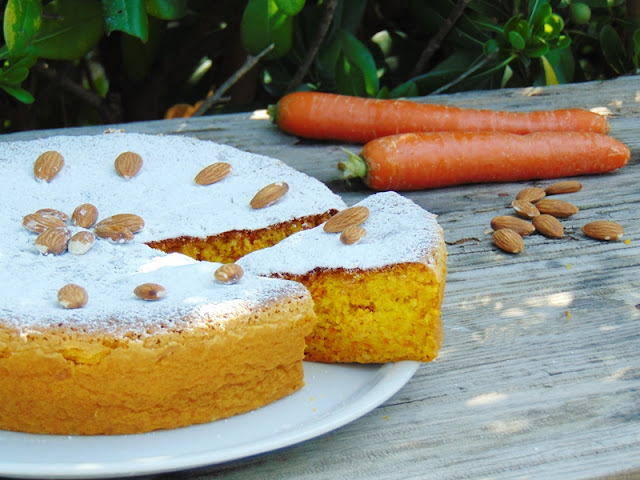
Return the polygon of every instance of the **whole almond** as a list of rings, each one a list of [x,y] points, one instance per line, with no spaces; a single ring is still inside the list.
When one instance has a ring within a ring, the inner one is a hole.
[[[250,202],[251,208],[256,209],[265,208],[274,204],[278,201],[288,192],[289,188],[288,184],[285,182],[277,182],[266,186],[256,193]]]
[[[502,250],[509,253],[521,253],[524,249],[524,243],[522,237],[516,232],[507,228],[503,228],[493,232],[492,239],[495,245]]]
[[[361,206],[354,206],[341,211],[337,213],[333,216],[325,223],[323,228],[325,232],[334,233],[342,232],[346,227],[353,225],[360,225],[366,221],[370,214],[369,209],[365,206],[359,205]]]
[[[97,226],[94,230],[96,236],[105,239],[110,240],[111,242],[120,244],[129,242],[133,240],[134,236],[133,232],[124,226],[115,224],[113,225],[103,225]]]
[[[564,228],[560,221],[554,216],[547,214],[541,214],[533,219],[533,224],[538,232],[547,237],[552,238],[560,238],[564,236]]]
[[[512,207],[516,214],[524,218],[528,218],[530,219],[540,215],[540,211],[536,207],[534,204],[526,200],[514,200],[512,203]]]
[[[68,250],[71,254],[78,255],[82,255],[86,253],[93,245],[95,240],[95,235],[91,232],[87,230],[83,230],[74,234],[70,239],[68,245]]]
[[[145,224],[144,220],[139,216],[135,214],[124,213],[122,214],[118,214],[105,218],[98,223],[95,227],[108,226],[119,226],[124,227],[133,233],[137,233],[143,229]]]
[[[48,183],[58,174],[64,165],[64,158],[58,151],[48,151],[41,154],[36,160],[34,164],[34,174],[37,179],[44,181]]]
[[[581,190],[582,186],[580,182],[573,180],[568,181],[563,181],[554,183],[550,185],[545,188],[545,192],[547,195],[551,195],[573,193]]]
[[[39,213],[34,213],[24,216],[22,223],[23,227],[32,232],[37,233],[41,233],[48,229],[58,227],[66,227],[65,222],[59,218],[54,216],[45,216]]]
[[[218,162],[207,166],[200,171],[196,176],[194,180],[196,184],[201,185],[209,185],[217,182],[223,179],[230,173],[231,169],[231,165],[225,162]]]
[[[163,286],[156,283],[145,283],[137,286],[134,290],[134,294],[138,297],[144,300],[158,300],[162,298],[166,295],[166,290]]]
[[[543,214],[548,214],[560,218],[565,218],[573,215],[579,211],[579,208],[572,204],[563,200],[547,199],[543,199],[536,204],[536,208]]]
[[[88,295],[85,289],[79,285],[75,284],[65,284],[58,292],[57,297],[59,302],[64,308],[71,309],[82,308],[88,303]]]
[[[540,200],[545,197],[546,193],[544,189],[537,187],[526,187],[518,192],[516,196],[516,200],[522,200],[530,202],[534,204]]]
[[[90,203],[86,203],[81,205],[77,206],[72,214],[71,220],[72,224],[82,228],[90,228],[96,223],[99,214],[96,206]]]
[[[46,217],[55,217],[61,219],[65,223],[69,221],[69,217],[66,213],[56,209],[50,208],[43,208],[36,211],[35,213],[39,214]]]
[[[35,245],[39,252],[44,255],[52,254],[53,255],[60,255],[66,251],[71,235],[70,231],[65,227],[54,227],[46,230],[39,234],[35,241]]]
[[[504,228],[508,228],[516,232],[523,237],[531,234],[536,230],[532,223],[517,217],[505,215],[502,216],[497,216],[491,220],[491,226],[493,230],[498,230]]]
[[[350,245],[355,243],[362,239],[367,233],[366,229],[358,225],[350,225],[343,230],[340,236],[340,241],[346,245]]]
[[[590,237],[598,240],[611,241],[619,240],[624,235],[624,229],[622,226],[615,222],[604,220],[598,220],[586,224],[581,229],[584,234]]]
[[[134,152],[127,151],[119,154],[114,163],[115,168],[118,174],[125,179],[132,179],[140,170],[143,163],[142,157],[138,154]]]
[[[241,266],[235,263],[228,263],[220,266],[214,273],[214,278],[219,282],[225,284],[233,284],[238,282],[243,276],[244,272]]]

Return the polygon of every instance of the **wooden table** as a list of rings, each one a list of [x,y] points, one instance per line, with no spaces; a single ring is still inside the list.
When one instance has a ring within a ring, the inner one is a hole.
[[[632,149],[631,163],[617,172],[597,177],[580,177],[584,189],[565,198],[580,207],[580,212],[564,222],[567,235],[558,241],[535,235],[526,238],[526,250],[518,255],[504,254],[491,244],[489,222],[494,216],[510,212],[509,205],[521,187],[550,184],[546,181],[466,186],[405,194],[439,216],[449,248],[449,269],[443,312],[445,338],[439,359],[421,367],[411,381],[389,401],[357,421],[326,435],[286,449],[222,465],[171,474],[166,478],[197,479],[450,479],[473,478],[640,478],[640,77],[627,77],[609,81],[564,86],[467,93],[426,98],[422,101],[472,107],[517,110],[581,107],[608,113],[612,134]],[[309,142],[282,134],[267,121],[264,111],[184,120],[157,121],[114,126],[132,132],[190,135],[273,156],[327,183],[351,205],[371,193],[358,184],[348,185],[338,179],[335,163],[344,157],[342,146],[357,151],[359,146]],[[608,243],[587,239],[579,227],[594,219],[611,219],[624,225],[626,241]],[[85,128],[21,133],[0,137],[6,141],[62,134],[102,133],[106,127]]]

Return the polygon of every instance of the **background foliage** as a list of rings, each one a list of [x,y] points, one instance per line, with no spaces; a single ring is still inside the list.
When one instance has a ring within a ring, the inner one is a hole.
[[[75,0],[2,0],[4,46],[0,47],[0,132],[163,118],[170,107],[179,104],[192,105],[212,97],[196,114],[241,110],[267,106],[289,90],[310,89],[384,98],[471,90],[587,81],[637,73],[640,61],[640,6],[637,0],[291,0]],[[195,107],[180,110],[192,115]]]

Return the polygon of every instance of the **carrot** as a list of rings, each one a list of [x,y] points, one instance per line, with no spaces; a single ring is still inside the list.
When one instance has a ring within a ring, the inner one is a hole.
[[[563,177],[607,172],[626,165],[630,157],[630,151],[627,146],[611,137],[603,134],[583,132],[539,132],[523,135],[500,132],[423,132],[394,135],[372,140],[364,145],[359,156],[351,153],[349,159],[339,164],[345,179],[361,177],[368,186],[376,190],[415,190],[471,183],[506,182]]]
[[[393,134],[423,131],[504,131],[523,134],[539,131],[587,131],[606,134],[609,129],[606,119],[600,115],[583,109],[569,109],[549,111],[538,111],[526,113],[468,109],[442,105],[426,104],[403,100],[386,100],[355,97],[316,92],[294,92],[281,98],[277,104],[269,108],[272,120],[284,131],[297,136],[316,139],[328,139],[363,143],[376,138]]]

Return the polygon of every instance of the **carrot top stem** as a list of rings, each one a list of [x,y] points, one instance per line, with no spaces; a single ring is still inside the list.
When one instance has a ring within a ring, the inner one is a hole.
[[[338,163],[338,168],[342,173],[342,179],[347,180],[355,178],[364,178],[367,174],[367,165],[363,158],[352,152],[343,148],[341,149],[348,155],[348,159]]]

